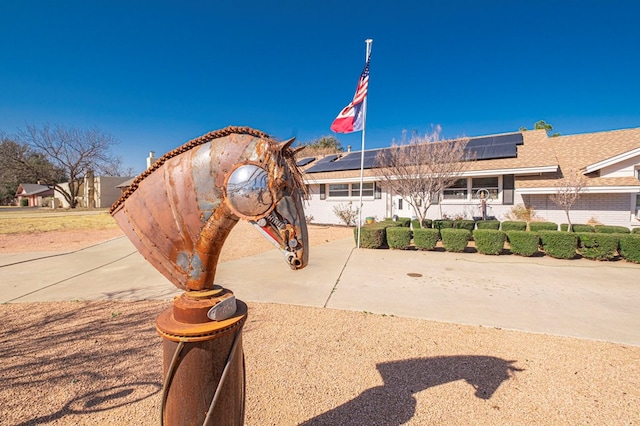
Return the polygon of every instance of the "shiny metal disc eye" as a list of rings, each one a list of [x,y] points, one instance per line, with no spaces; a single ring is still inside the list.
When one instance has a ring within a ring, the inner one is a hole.
[[[235,169],[228,178],[226,188],[228,200],[232,207],[239,213],[246,216],[258,216],[264,214],[269,211],[273,204],[273,199],[268,187],[268,174],[266,170],[254,164],[246,164]]]

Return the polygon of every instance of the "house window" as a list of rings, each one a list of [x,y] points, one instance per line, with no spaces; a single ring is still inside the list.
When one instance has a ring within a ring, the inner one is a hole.
[[[363,183],[363,187],[362,192],[363,197],[372,197],[374,194],[374,183]],[[359,197],[360,195],[360,185],[359,183],[355,183],[351,185],[351,196],[354,197]]]
[[[379,184],[375,183],[374,186],[374,199],[380,199],[382,198],[381,187]]]
[[[329,184],[329,197],[348,197],[349,195],[349,184]]]
[[[325,200],[326,198],[326,184],[320,184],[320,198],[321,200]]]
[[[480,178],[472,178],[472,199],[478,199],[479,197],[478,191],[482,189],[486,189],[489,193],[489,197],[495,200],[498,198],[498,177],[484,177]]]
[[[448,200],[463,200],[467,199],[468,192],[467,183],[467,179],[458,179],[454,184],[443,191],[443,199]]]
[[[399,199],[398,202],[398,210],[403,210],[403,199]]]
[[[505,205],[513,205],[514,203],[515,180],[513,174],[508,175],[503,175],[502,202]]]

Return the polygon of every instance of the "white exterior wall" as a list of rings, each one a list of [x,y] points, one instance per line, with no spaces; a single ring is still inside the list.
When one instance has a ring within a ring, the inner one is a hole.
[[[570,211],[572,223],[587,223],[590,219],[594,219],[605,225],[625,226],[631,228],[640,227],[640,223],[635,213],[636,194],[625,193],[611,194],[583,194]],[[506,216],[515,205],[522,204],[531,205],[540,219],[561,224],[567,222],[565,212],[552,202],[547,194],[520,194],[517,189],[514,194],[514,203],[509,205],[502,204],[502,179],[499,179],[499,198],[487,201],[487,216],[492,216],[501,221],[507,220]],[[359,197],[346,197],[334,198],[327,196],[325,200],[320,200],[320,184],[313,184],[309,186],[311,199],[305,203],[305,215],[312,218],[311,223],[330,224],[343,224],[334,213],[334,207],[341,205],[346,206],[351,201],[353,208],[358,207]],[[403,208],[399,209],[398,197],[389,193],[386,187],[382,184],[381,200],[373,197],[363,197],[363,209],[362,218],[372,216],[379,220],[395,215],[412,218],[416,216],[410,204],[403,200]],[[471,199],[471,193],[466,200],[443,200],[440,205],[434,203],[427,212],[427,219],[439,219],[445,216],[452,218],[459,217],[470,219],[481,216],[481,205],[479,199]],[[326,183],[327,192],[329,183]]]
[[[640,223],[631,212],[632,206],[635,206],[635,194],[622,193],[620,194],[582,194],[570,211],[571,222],[575,224],[582,224],[587,223],[590,219],[594,219],[599,222],[606,225],[631,227],[631,228],[640,226]],[[559,224],[567,223],[565,212],[551,201],[548,195],[524,195],[525,202],[533,207],[538,217],[546,221],[554,222]]]
[[[334,206],[346,206],[351,202],[354,209],[359,203],[359,197],[342,197],[334,198],[327,195],[325,200],[320,199],[320,184],[309,184],[310,199],[306,201],[304,206],[306,218],[312,218],[311,223],[326,224],[343,224],[334,213]],[[398,201],[400,197],[390,194],[387,187],[383,183],[377,182],[381,189],[381,198],[375,200],[373,196],[363,197],[363,207],[362,218],[373,217],[379,221],[393,216],[415,218],[415,213],[409,203],[403,200],[401,210]],[[470,194],[467,200],[444,200],[441,205],[433,204],[427,212],[427,219],[440,219],[444,215],[451,217],[461,216],[467,219],[471,219],[475,216],[481,216],[481,208],[480,201],[476,199],[472,200]],[[500,220],[505,220],[504,215],[510,211],[513,205],[502,205],[502,192],[496,200],[489,200],[487,204],[487,216],[494,216]],[[521,198],[516,192],[514,204],[523,203]],[[502,182],[500,178],[499,185],[502,190]],[[326,188],[328,193],[328,182]],[[343,183],[337,181],[333,183]]]
[[[325,224],[345,225],[334,213],[334,207],[340,206],[347,207],[351,201],[353,210],[359,206],[359,197],[331,197],[327,196],[325,200],[320,199],[320,184],[310,184],[309,189],[310,199],[304,203],[305,216],[311,219],[310,223]],[[363,197],[363,201],[362,220],[369,216],[374,217],[378,220],[381,220],[388,216],[386,213],[387,194],[383,187],[381,199],[376,199],[372,196],[367,197]],[[326,184],[327,191],[329,184]]]
[[[600,171],[600,177],[632,177],[636,176],[636,170],[640,168],[640,155],[632,158],[622,161],[611,166],[603,167]]]
[[[56,207],[69,208],[70,206],[69,204],[62,194],[61,195],[58,191],[54,191],[54,199],[59,201],[56,202]],[[58,185],[64,189],[64,190],[68,192],[69,190],[69,184],[67,183],[62,183]]]

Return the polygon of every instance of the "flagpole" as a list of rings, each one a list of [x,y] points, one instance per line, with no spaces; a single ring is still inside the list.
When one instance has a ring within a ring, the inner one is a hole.
[[[357,235],[358,233],[357,244],[357,248],[360,249],[363,203],[363,182],[364,160],[364,156],[366,132],[367,99],[368,95],[363,99],[363,119],[362,138],[361,155],[360,174],[359,213]],[[369,59],[371,51],[372,39],[365,39],[366,47],[365,63],[367,63]],[[375,194],[375,187],[374,189],[374,196]]]

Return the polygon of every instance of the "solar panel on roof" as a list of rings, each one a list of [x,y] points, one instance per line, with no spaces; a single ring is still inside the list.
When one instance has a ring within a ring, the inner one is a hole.
[[[315,157],[306,157],[297,161],[296,164],[299,168],[300,167],[304,166],[314,161],[315,159]]]
[[[517,146],[523,143],[522,133],[512,133],[503,135],[480,137],[470,139],[466,145],[464,159],[467,160],[484,160],[517,157]],[[345,153],[340,159],[340,155],[332,155],[320,160],[305,172],[309,173],[339,171],[356,170],[360,168],[361,160],[361,151]],[[364,163],[363,168],[368,169],[379,167],[376,160],[379,152],[387,150],[387,148],[364,151]]]

